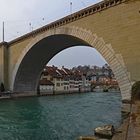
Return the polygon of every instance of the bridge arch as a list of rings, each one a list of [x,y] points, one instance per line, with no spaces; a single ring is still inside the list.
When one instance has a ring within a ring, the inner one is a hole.
[[[72,26],[74,27],[61,27],[47,31],[39,35],[35,36],[32,40],[26,47],[22,53],[16,64],[12,74],[13,76],[10,85],[11,85],[11,89],[15,92],[36,92],[37,90],[38,81],[40,77],[40,74],[45,64],[47,64],[52,57],[61,51],[69,47],[81,45],[93,47],[102,55],[110,66],[114,73],[119,85],[121,91],[122,99],[127,99],[128,101],[131,97],[131,83],[129,75],[125,66],[125,64],[121,55],[116,53],[113,49],[111,45],[106,43],[103,38],[99,37],[95,34],[94,34],[90,31],[82,28],[76,27]]]

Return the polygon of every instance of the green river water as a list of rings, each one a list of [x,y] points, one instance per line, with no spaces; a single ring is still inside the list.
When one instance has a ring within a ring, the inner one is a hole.
[[[7,100],[0,100],[0,140],[76,140],[80,136],[92,135],[94,132],[94,128],[101,125],[108,124],[112,124],[116,127],[120,126],[121,120],[121,97],[120,93],[85,93],[81,94],[62,95],[54,96],[34,97],[26,98],[22,98]]]

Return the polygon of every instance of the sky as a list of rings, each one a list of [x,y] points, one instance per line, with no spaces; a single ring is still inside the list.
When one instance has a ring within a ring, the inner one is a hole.
[[[22,35],[38,28],[42,26],[50,23],[65,16],[80,10],[96,3],[101,1],[103,0],[51,0],[0,0],[1,5],[0,12],[0,43],[2,40],[2,24],[4,20],[5,40],[7,42],[18,37]],[[97,65],[102,66],[105,62],[99,53],[94,49],[87,47],[72,47],[72,48],[64,50],[54,57],[49,64],[60,65],[68,65],[68,67],[70,67],[75,64],[76,65],[80,64],[83,65],[87,64],[88,65]],[[70,4],[72,1],[72,7]],[[82,57],[84,56],[89,56],[87,57]],[[77,54],[76,52],[78,52],[78,56]]]

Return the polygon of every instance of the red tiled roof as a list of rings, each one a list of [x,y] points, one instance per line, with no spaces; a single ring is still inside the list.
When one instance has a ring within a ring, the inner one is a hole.
[[[52,77],[59,78],[64,78],[68,79],[66,78],[70,79],[68,78],[73,79],[81,79],[81,76],[84,74],[78,70],[75,70],[73,71],[69,69],[62,67],[62,69],[60,69],[54,66],[46,66],[44,70],[43,69],[43,74],[46,75],[51,75]]]
[[[58,69],[56,70],[58,73],[59,74],[62,76],[67,74],[62,70]]]
[[[56,73],[57,67],[53,66],[52,67],[50,66],[46,66],[44,71],[42,72],[46,75],[50,75],[55,76],[53,75],[58,75],[57,71]]]
[[[62,69],[66,74],[71,75],[72,73],[72,71],[68,69],[63,67]]]

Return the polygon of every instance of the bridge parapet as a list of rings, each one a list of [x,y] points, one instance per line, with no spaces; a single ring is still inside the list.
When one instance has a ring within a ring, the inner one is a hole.
[[[100,12],[107,9],[112,7],[115,6],[116,6],[127,1],[131,1],[129,0],[105,0],[103,1],[98,3],[84,9],[72,14],[58,20],[42,27],[33,31],[22,36],[9,42],[9,47],[12,44],[19,42],[27,38],[29,38],[38,34],[46,31],[47,30],[54,29],[72,22],[78,20],[87,16],[89,16],[98,12]]]

